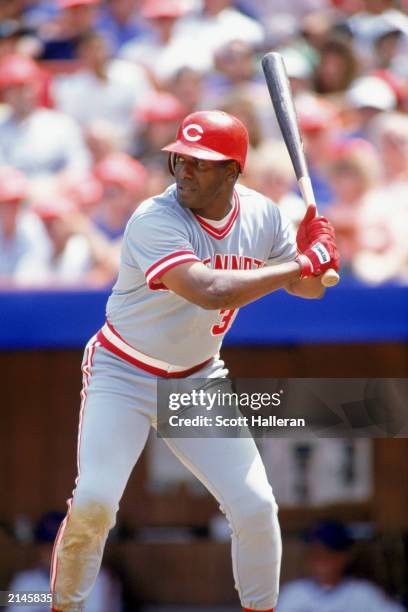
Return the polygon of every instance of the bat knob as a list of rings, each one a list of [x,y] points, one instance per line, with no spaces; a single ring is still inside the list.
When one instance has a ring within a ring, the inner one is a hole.
[[[321,281],[323,286],[327,287],[331,287],[337,285],[340,279],[339,274],[333,269],[328,269],[323,275]]]

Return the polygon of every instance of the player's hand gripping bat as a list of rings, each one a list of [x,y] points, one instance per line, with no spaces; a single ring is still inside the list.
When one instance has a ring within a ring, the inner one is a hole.
[[[316,203],[304,153],[303,144],[300,133],[291,89],[282,56],[276,52],[272,52],[265,55],[262,60],[262,65],[268,87],[281,132],[292,162],[301,194],[306,206]],[[339,276],[334,269],[329,269],[322,275],[322,284],[327,287],[336,285],[339,281]]]

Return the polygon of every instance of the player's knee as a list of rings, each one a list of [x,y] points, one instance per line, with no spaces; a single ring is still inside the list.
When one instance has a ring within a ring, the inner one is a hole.
[[[115,525],[116,515],[118,508],[118,501],[111,495],[110,490],[100,490],[100,486],[95,486],[94,482],[85,478],[81,478],[76,487],[73,497],[72,512],[74,510],[82,515],[87,514],[93,516],[96,523],[102,525],[106,523],[109,525],[108,529]]]
[[[110,528],[115,524],[115,514],[110,507],[99,501],[88,501],[88,502],[74,504],[69,514],[62,541],[63,548],[70,550],[73,554],[77,554],[79,550],[92,549],[103,547]]]
[[[238,507],[238,511],[232,512],[232,527],[239,532],[244,530],[259,531],[268,531],[272,529],[277,520],[278,507],[272,494],[267,496],[259,496],[252,494],[242,501]]]

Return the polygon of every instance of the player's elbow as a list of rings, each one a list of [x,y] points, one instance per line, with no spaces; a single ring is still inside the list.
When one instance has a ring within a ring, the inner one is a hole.
[[[194,277],[188,287],[188,291],[183,294],[188,300],[206,310],[218,310],[236,307],[233,305],[234,297],[234,287],[232,282],[225,275],[213,270],[205,269],[204,274]]]
[[[200,300],[199,306],[206,310],[220,310],[226,307],[223,302],[223,301],[213,296],[206,295],[203,299]]]
[[[224,283],[220,282],[216,278],[206,289],[202,307],[208,310],[219,310],[234,307],[233,302],[233,296],[230,288]]]

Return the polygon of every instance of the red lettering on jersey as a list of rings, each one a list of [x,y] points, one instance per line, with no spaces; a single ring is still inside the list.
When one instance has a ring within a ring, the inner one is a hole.
[[[241,256],[234,254],[224,255],[216,253],[214,259],[214,269],[223,270],[249,270],[254,267],[259,268],[263,266],[263,261],[247,256]],[[221,309],[218,314],[220,318],[219,323],[213,325],[211,331],[212,335],[218,335],[225,334],[230,327],[237,309]],[[205,259],[204,264],[210,263],[210,259]]]
[[[230,269],[234,270],[238,270],[242,269],[242,257],[240,256],[234,255],[230,255],[231,261],[229,268]]]
[[[247,270],[255,268],[261,268],[263,265],[263,261],[247,256],[242,256],[234,254],[221,254],[217,253],[214,257],[214,269],[223,270]],[[212,259],[208,258],[202,262],[206,265],[210,265]]]
[[[202,262],[205,266],[209,266],[211,263],[211,257],[209,257],[204,260]]]
[[[237,309],[221,309],[218,314],[221,318],[220,323],[213,325],[211,331],[212,335],[220,335],[226,333],[232,323],[232,320]]]
[[[229,269],[228,263],[229,261],[229,256],[227,255],[222,255],[217,253],[215,256],[214,269]]]

